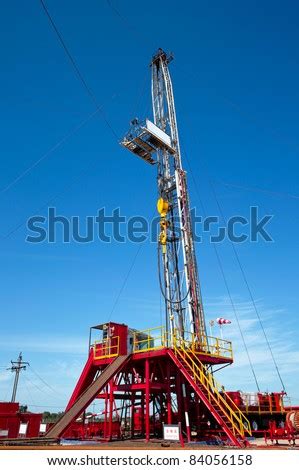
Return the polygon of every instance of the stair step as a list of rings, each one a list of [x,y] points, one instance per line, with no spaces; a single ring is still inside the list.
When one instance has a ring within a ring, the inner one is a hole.
[[[220,395],[220,386],[214,378],[192,351],[187,350],[182,352],[177,349],[175,356],[182,367],[182,371],[187,378],[194,390],[205,403],[207,407],[219,423],[222,429],[236,446],[241,446],[242,438],[242,428],[237,417],[233,414],[234,409],[230,403],[228,403],[226,399],[222,404],[222,399]],[[238,440],[236,434],[239,434],[241,440]],[[202,374],[206,375],[204,378]]]

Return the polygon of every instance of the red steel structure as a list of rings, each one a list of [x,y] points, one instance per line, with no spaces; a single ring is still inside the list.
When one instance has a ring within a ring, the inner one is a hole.
[[[239,409],[233,400],[226,394],[208,369],[213,364],[227,365],[233,361],[230,342],[216,338],[208,338],[209,343],[201,344],[196,341],[183,340],[174,336],[167,339],[164,326],[144,331],[133,330],[124,325],[110,322],[93,327],[102,337],[91,344],[88,359],[67,406],[65,415],[48,431],[47,437],[69,436],[68,429],[89,405],[95,400],[102,400],[104,411],[104,423],[102,437],[108,440],[126,435],[131,438],[143,437],[148,441],[152,437],[162,437],[162,423],[172,424],[180,423],[185,437],[188,441],[206,436],[212,428],[215,435],[236,446],[244,445],[246,435],[250,434],[250,424],[246,417]],[[114,425],[117,420],[120,424],[120,428]]]
[[[135,330],[124,324],[109,322],[91,328],[88,359],[68,404],[64,416],[47,432],[47,437],[54,438],[72,435],[76,421],[94,400],[100,400],[103,405],[103,425],[99,426],[103,439],[143,437],[147,442],[153,437],[161,437],[163,424],[179,424],[183,437],[188,441],[216,438],[238,447],[246,445],[246,439],[251,433],[250,423],[245,414],[244,402],[232,393],[226,393],[224,387],[216,381],[213,367],[221,368],[233,363],[232,342],[207,335],[193,236],[186,173],[183,169],[172,85],[168,67],[172,57],[160,49],[151,60],[153,121],[133,119],[130,130],[121,142],[124,147],[150,165],[157,168],[158,201],[157,208],[160,215],[160,232],[158,242],[158,259],[160,288],[165,304],[165,325],[142,331]],[[97,338],[91,340],[96,332]]]
[[[269,439],[272,443],[278,444],[278,442],[282,440],[282,441],[287,440],[290,444],[295,445],[295,441],[299,436],[299,411],[297,410],[287,411],[286,419],[285,423],[278,427],[275,420],[270,420],[269,425],[269,429],[264,432],[264,434],[266,445]]]
[[[0,439],[13,438],[17,438],[21,436],[20,430],[23,423],[24,427],[24,436],[22,433],[22,437],[32,438],[38,436],[40,431],[40,426],[42,419],[42,414],[38,413],[33,413],[25,411],[20,411],[19,403],[13,402],[0,402]]]

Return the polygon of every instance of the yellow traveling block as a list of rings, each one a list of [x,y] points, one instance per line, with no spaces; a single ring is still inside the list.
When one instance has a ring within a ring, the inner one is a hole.
[[[164,198],[159,198],[157,202],[157,209],[161,217],[165,217],[167,214],[169,207],[169,206],[168,202],[163,199]]]

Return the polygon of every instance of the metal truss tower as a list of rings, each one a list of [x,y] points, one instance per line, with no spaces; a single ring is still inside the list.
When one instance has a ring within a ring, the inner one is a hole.
[[[189,197],[185,172],[182,165],[181,153],[172,84],[168,66],[173,57],[160,49],[153,57],[151,62],[152,78],[152,99],[154,123],[147,119],[143,122],[134,119],[130,130],[123,140],[121,144],[147,162],[157,166],[158,190],[158,202],[157,207],[160,214],[160,232],[158,248],[159,274],[161,289],[165,301],[166,317],[166,328],[171,334],[176,332],[183,340],[193,335],[202,343],[206,341],[206,329],[193,236]]]

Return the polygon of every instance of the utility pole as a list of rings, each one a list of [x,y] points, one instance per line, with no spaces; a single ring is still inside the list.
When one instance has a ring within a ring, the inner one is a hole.
[[[21,370],[26,370],[26,366],[28,365],[29,367],[29,363],[23,361],[22,353],[20,352],[19,356],[17,360],[18,361],[11,361],[12,366],[6,370],[10,370],[15,373],[15,377],[14,382],[12,395],[11,402],[15,402],[16,400],[17,389],[18,385],[19,377]]]

